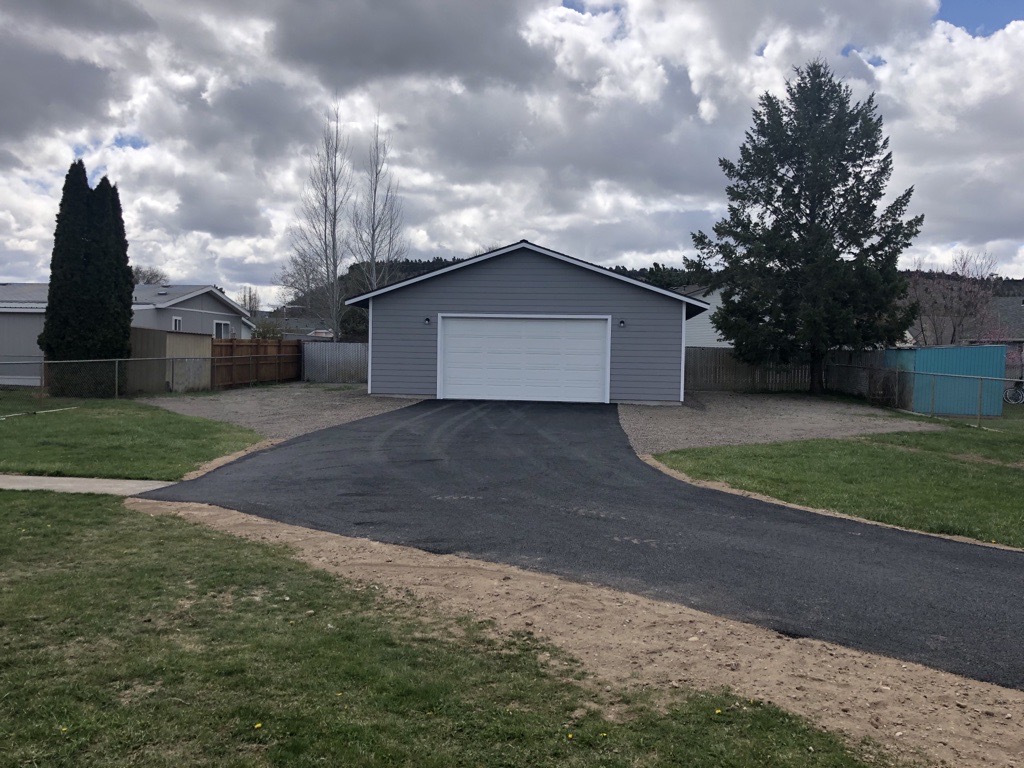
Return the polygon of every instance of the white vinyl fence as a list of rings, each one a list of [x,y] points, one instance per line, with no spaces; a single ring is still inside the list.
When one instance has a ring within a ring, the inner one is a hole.
[[[302,346],[303,366],[303,377],[305,381],[325,383],[366,383],[368,363],[368,343],[358,343],[304,342]]]

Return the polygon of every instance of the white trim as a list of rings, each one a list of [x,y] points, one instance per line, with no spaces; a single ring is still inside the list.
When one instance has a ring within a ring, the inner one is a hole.
[[[7,313],[31,313],[36,314],[45,312],[46,304],[31,303],[7,304],[0,303],[0,312]]]
[[[40,386],[40,377],[36,376],[15,376],[0,376],[0,385],[11,386],[36,387]]]
[[[605,377],[605,403],[610,403],[610,387],[612,348],[611,350],[612,341],[612,327],[613,321],[611,315],[607,316],[606,339],[606,354]]]
[[[437,399],[444,399],[443,388],[443,369],[442,365],[444,348],[443,343],[443,321],[447,318],[513,319],[559,320],[603,320],[606,324],[605,370],[604,383],[604,403],[610,403],[611,347],[612,315],[574,314],[532,314],[510,313],[437,313],[437,331],[436,390],[435,395]]]
[[[611,315],[605,314],[553,314],[547,313],[543,314],[537,313],[489,313],[471,312],[465,313],[451,312],[439,313],[438,317],[494,318],[501,319],[563,319],[586,320],[611,320]]]
[[[348,299],[345,305],[350,305],[429,279],[493,258],[518,249],[527,249],[588,270],[677,300],[681,302],[691,304],[705,310],[711,306],[707,303],[630,278],[570,256],[552,251],[524,240],[429,273],[412,278]]]
[[[684,402],[685,390],[685,374],[686,352],[686,326],[687,320],[685,308],[683,306],[681,329],[681,352],[680,381],[680,402]]]
[[[183,329],[183,318],[179,316],[172,316],[172,325],[171,332],[181,332]]]
[[[368,356],[367,367],[367,395],[372,394],[372,374],[373,340],[373,301],[371,297],[369,302],[368,315],[368,348],[367,352]]]
[[[436,364],[436,370],[435,397],[438,399],[444,399],[443,390],[443,372],[442,363],[444,350],[443,341],[444,337],[443,330],[443,321],[447,315],[440,313],[437,315]]]

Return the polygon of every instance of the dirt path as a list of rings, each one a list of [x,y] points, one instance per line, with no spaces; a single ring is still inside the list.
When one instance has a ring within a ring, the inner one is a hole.
[[[726,685],[741,696],[769,701],[855,739],[871,738],[895,753],[946,761],[951,767],[1024,768],[1024,692],[981,683],[929,668],[813,640],[787,638],[769,630],[715,617],[686,607],[505,566],[313,531],[215,507],[131,499],[127,505],[146,514],[173,514],[244,538],[289,545],[304,562],[346,578],[375,583],[431,601],[448,613],[493,620],[501,631],[527,630],[574,655],[597,678],[617,685],[713,689]]]

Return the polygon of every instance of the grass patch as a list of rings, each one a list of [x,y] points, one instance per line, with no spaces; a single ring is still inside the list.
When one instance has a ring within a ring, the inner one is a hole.
[[[868,765],[837,739],[775,708],[722,694],[681,694],[658,704],[580,684],[576,665],[564,657],[556,668],[541,661],[543,648],[528,635],[496,639],[484,624],[444,620],[411,603],[385,601],[372,589],[354,587],[296,561],[281,549],[228,537],[179,520],[131,513],[112,498],[0,491],[0,730],[0,752],[11,765],[170,766],[187,765],[506,766],[824,766],[839,768]],[[618,716],[613,721],[602,714],[613,702]]]
[[[1007,422],[988,424],[1003,431],[981,430],[955,423],[944,432],[879,434],[854,439],[797,441],[787,443],[678,450],[655,457],[663,463],[694,478],[724,482],[735,487],[791,502],[927,532],[957,535],[1024,548],[1024,470],[1019,463],[1024,457],[1024,421],[1011,417]]]
[[[179,415],[162,409],[126,400],[87,400],[47,399],[41,402],[27,394],[5,392],[0,400],[1,415],[28,410],[74,408],[56,413],[37,413],[0,420],[0,472],[41,475],[164,480],[175,480],[207,461],[242,449],[261,439],[257,433],[234,425]]]

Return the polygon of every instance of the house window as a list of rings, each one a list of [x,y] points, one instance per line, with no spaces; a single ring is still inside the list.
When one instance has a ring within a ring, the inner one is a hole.
[[[182,317],[172,317],[172,331],[182,331]]]
[[[232,339],[231,326],[230,322],[222,322],[218,321],[214,323],[214,338],[219,339]]]

